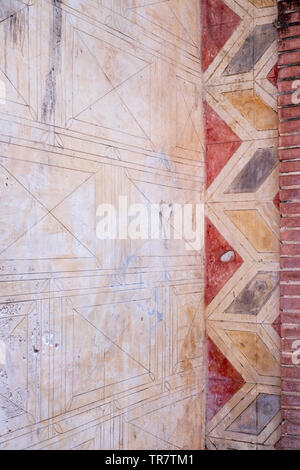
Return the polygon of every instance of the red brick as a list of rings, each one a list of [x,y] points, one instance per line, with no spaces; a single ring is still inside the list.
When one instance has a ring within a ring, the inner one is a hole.
[[[288,244],[284,242],[300,242],[300,230],[288,230],[288,228],[300,228],[300,204],[296,202],[279,204],[281,216],[286,215],[299,214],[299,217],[281,217],[281,226],[287,229],[280,232],[281,244],[281,254],[280,263],[281,269],[291,269],[287,271],[281,271],[280,276],[281,282],[280,286],[281,330],[281,348],[282,352],[281,359],[282,388],[283,392],[299,393],[296,397],[288,393],[282,395],[282,406],[286,408],[299,408],[299,410],[283,410],[283,416],[286,420],[282,426],[282,438],[275,448],[282,449],[300,449],[300,368],[292,365],[292,349],[293,341],[300,338],[300,285],[290,283],[300,281],[300,244]],[[300,88],[293,78],[300,78],[300,60],[300,52],[295,50],[300,48],[300,37],[287,40],[281,38],[278,45],[279,53],[278,63],[279,67],[279,78],[278,87],[279,93],[286,93],[278,96],[279,138],[279,147],[300,147],[300,119],[300,106],[296,106],[293,102],[293,92]],[[300,185],[300,175],[288,174],[280,174],[280,201],[300,201],[300,189],[284,189]],[[300,148],[279,149],[280,167],[280,173],[290,173],[300,171]],[[300,11],[284,13],[294,7],[289,1],[284,0],[279,3],[279,10],[281,15],[283,14],[282,22],[293,22],[300,21]],[[295,35],[300,35],[300,26],[296,25],[286,28],[282,28],[279,32],[279,36],[283,38]],[[282,162],[282,160],[299,159],[299,161]],[[287,420],[293,417],[299,423]],[[299,380],[299,381],[287,380],[290,378]],[[284,366],[284,364],[293,366]]]
[[[286,52],[288,53],[280,54],[280,56],[279,54],[278,65],[295,64],[300,62],[299,57],[299,52]]]
[[[284,352],[282,350],[281,355],[281,365],[285,365],[290,366],[288,365],[293,365],[292,360],[292,351]]]
[[[292,350],[292,345],[294,342],[294,340],[292,339],[288,339],[282,338],[281,341],[281,352],[288,352]]]
[[[281,438],[280,443],[280,448],[283,449],[290,449],[292,450],[297,449],[295,450],[300,449],[300,438],[292,437],[287,437],[285,436]]]
[[[281,162],[279,168],[281,173],[285,173],[294,172],[300,171],[300,159],[299,161],[295,161],[291,162],[287,161],[288,162]],[[296,149],[297,151],[300,149]],[[289,150],[290,152],[290,149]]]
[[[290,312],[282,311],[280,316],[280,320],[282,323],[282,325],[288,325],[286,324],[292,325],[296,325],[300,324],[300,316],[299,312]]]
[[[300,285],[296,284],[293,285],[289,284],[281,284],[280,287],[280,294],[283,295],[299,295],[300,297]]]
[[[289,39],[285,40],[283,39],[279,40],[278,45],[278,50],[281,51],[286,51],[300,48],[300,38],[295,38],[293,39]]]
[[[283,325],[299,325],[300,323],[300,313],[298,312],[281,312],[280,315],[280,321],[282,324]],[[299,284],[294,284],[294,286],[298,287],[298,293],[295,294],[299,300],[300,297],[298,297],[299,289]],[[293,297],[287,297],[288,294],[285,294],[285,297],[280,297],[283,298],[295,298]],[[290,293],[289,296],[291,295]]]
[[[280,191],[280,201],[300,201],[300,189],[284,189]]]
[[[282,402],[282,406],[295,407],[299,408],[300,410],[300,395],[298,396],[282,394],[281,400]]]
[[[284,20],[283,18],[284,23],[295,23],[300,21],[300,12],[298,11],[291,11],[293,12],[285,13],[284,16]]]
[[[300,144],[300,134],[295,134],[297,135],[284,136],[280,136],[279,139],[279,147],[284,147],[295,146]]]
[[[280,265],[281,269],[294,268],[299,268],[300,270],[300,258],[294,258],[296,257],[288,258],[281,257],[280,260]]]
[[[278,110],[278,114],[279,120],[288,119],[290,119],[300,117],[300,106],[291,106],[293,107],[283,108],[279,108]]]
[[[295,350],[294,345],[295,340],[293,339],[282,339],[281,342],[281,350],[284,352],[291,352]],[[299,378],[299,387],[300,385],[300,376]]]
[[[300,131],[300,121],[298,120],[291,120],[293,121],[288,121],[280,122],[278,127],[280,135],[281,134],[286,134]]]
[[[288,298],[284,297],[280,299],[280,308],[283,310],[300,310],[300,298]]]
[[[280,16],[282,17],[282,15],[286,14],[289,12],[297,10],[298,2],[298,0],[280,0],[278,3],[278,8]],[[282,20],[281,22],[283,22]]]
[[[293,256],[300,255],[300,245],[298,244],[281,244],[281,256]]]
[[[300,217],[294,216],[296,217],[281,217],[280,222],[280,226],[283,227],[300,227]],[[280,177],[283,178],[288,178],[286,177]],[[289,180],[284,180],[287,181]]]
[[[282,338],[299,339],[300,339],[300,325],[290,324],[286,324],[283,322],[281,326],[281,332]]]
[[[293,436],[300,436],[300,424],[296,424],[288,422],[284,422],[282,425],[282,432],[283,436],[285,434]]]
[[[281,257],[280,262],[280,266],[282,269],[291,268],[299,268],[300,270],[300,258],[287,258]]]
[[[293,410],[283,409],[282,412],[282,417],[287,420],[291,422],[298,423],[300,423],[300,410]]]
[[[280,277],[281,281],[300,281],[300,270],[298,271],[283,271],[280,273]]]
[[[281,366],[281,375],[282,379],[298,379],[300,376],[300,367],[290,366]],[[299,411],[300,413],[300,410]]]
[[[290,159],[299,158],[300,160],[300,147],[296,148],[290,149],[283,149],[279,150],[279,156],[280,160],[286,160]],[[297,108],[298,110],[298,107]]]
[[[278,106],[284,106],[296,104],[292,101],[293,94],[291,93],[287,93],[289,94],[283,94],[278,96]],[[291,84],[294,83],[292,82],[294,81],[287,82]]]
[[[300,174],[296,175],[290,174],[292,175],[288,175],[280,176],[280,187],[283,188],[289,186],[300,186]]]
[[[278,82],[278,89],[279,93],[287,92],[291,92],[295,91],[300,87],[295,88],[296,84],[295,85],[295,81],[291,80],[286,81]]]
[[[300,393],[300,382],[288,381],[282,381],[282,385],[281,387],[283,391],[290,392]]]
[[[282,203],[284,204],[280,204],[280,211],[282,215],[289,215],[296,214],[300,214],[300,204],[298,203]]]
[[[278,78],[279,80],[289,78],[300,78],[300,66],[294,65],[296,66],[288,66],[280,68],[279,69],[278,74]]]
[[[281,241],[293,241],[300,242],[300,230],[285,230],[280,232],[280,237]],[[297,264],[295,260],[295,265],[290,267],[297,267],[296,264]]]
[[[286,38],[299,35],[300,37],[300,25],[294,25],[296,26],[292,26],[286,27],[279,31],[279,36],[282,38]]]

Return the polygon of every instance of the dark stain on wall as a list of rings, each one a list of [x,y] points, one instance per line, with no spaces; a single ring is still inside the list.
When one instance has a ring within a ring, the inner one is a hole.
[[[14,15],[21,8],[19,7],[24,8],[24,4],[22,4],[19,2],[15,0],[1,0],[0,3],[0,23],[9,17]]]
[[[290,12],[300,9],[300,0],[284,0],[280,2],[278,2],[278,13],[277,28],[281,30],[284,33],[288,28],[291,24],[289,20],[290,14]],[[300,24],[300,21],[295,24]]]
[[[278,164],[278,154],[276,148],[267,148],[263,149],[258,149],[250,160],[236,177],[232,183],[229,189],[226,193],[228,194],[239,193],[252,193],[258,190]]]
[[[9,35],[14,45],[20,45],[22,50],[25,37],[25,33],[26,15],[27,10],[24,9],[11,15],[5,24],[5,30],[6,40]]]
[[[255,277],[251,280],[226,310],[226,314],[257,315],[270,298],[273,292],[279,283],[279,277],[278,272],[258,272]]]
[[[244,43],[225,70],[225,75],[230,75],[249,72],[260,59],[276,38],[277,34],[273,24],[266,24],[264,25],[257,25],[251,34],[247,38]]]
[[[27,8],[20,9],[17,11],[8,10],[5,12],[0,7],[0,17],[6,14],[10,11],[11,14],[7,17],[3,24],[4,40],[4,47],[2,52],[4,59],[4,69],[5,73],[8,73],[8,64],[13,61],[8,56],[8,51],[16,49],[17,53],[21,52],[23,55],[23,47],[25,39],[26,33],[26,28]]]
[[[42,121],[52,123],[55,118],[56,92],[56,88],[57,72],[59,71],[61,64],[61,49],[62,27],[62,10],[60,7],[62,0],[52,0],[53,6],[53,21],[50,30],[49,49],[50,61],[49,59],[50,68],[46,78],[46,88],[42,105]]]

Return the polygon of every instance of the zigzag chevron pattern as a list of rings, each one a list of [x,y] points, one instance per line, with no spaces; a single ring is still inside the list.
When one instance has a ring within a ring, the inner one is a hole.
[[[279,315],[279,241],[278,180],[276,85],[277,68],[276,31],[273,25],[277,13],[275,0],[202,0],[202,62],[207,93],[205,109],[206,137],[207,232],[206,237],[206,308],[208,343],[208,368],[206,445],[208,449],[273,449],[280,438],[280,360]]]

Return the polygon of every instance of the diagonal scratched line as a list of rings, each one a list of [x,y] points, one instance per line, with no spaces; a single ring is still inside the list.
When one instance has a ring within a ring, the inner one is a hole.
[[[3,18],[0,22],[0,24],[7,20],[8,18],[12,17],[29,8],[29,6],[32,6],[27,4],[26,4],[21,0],[23,6],[20,5],[20,8],[15,11],[16,12],[11,13],[5,18]],[[20,0],[17,1],[20,2]]]
[[[140,139],[144,139],[142,140],[146,141],[150,140],[147,137],[143,136],[141,136],[117,129],[112,128],[101,124],[96,123],[90,120],[76,119],[78,120],[74,120],[74,122],[78,122],[86,124],[86,123],[96,127],[99,128],[109,130],[112,132],[117,132],[126,136],[133,137]],[[109,141],[113,143],[120,143],[120,142],[113,140],[111,140]],[[110,140],[109,139],[106,138],[106,140]],[[71,127],[70,130],[72,131]]]
[[[137,11],[136,14],[141,18],[147,21],[151,24],[161,29],[177,39],[187,44],[188,45],[195,47],[197,47],[193,42],[193,40],[191,44],[187,39],[181,37],[174,33],[173,33],[167,29],[167,28],[156,22],[149,19],[149,17],[145,16]],[[136,11],[138,9],[145,8],[149,5],[145,5],[143,6],[135,7]],[[167,2],[161,2],[164,3],[169,3]],[[178,23],[182,26],[180,22]],[[173,10],[170,11],[173,13]],[[167,6],[170,8],[168,4]],[[174,16],[177,18],[175,15]]]
[[[179,450],[181,450],[181,448],[170,442],[162,438],[157,436],[151,432],[142,428],[142,427],[134,423],[130,422],[129,423],[130,425],[135,427],[139,429],[141,431],[145,433],[150,435],[156,439],[167,444],[172,447],[174,447]]]
[[[193,126],[193,128],[197,136],[201,147],[204,152],[205,150],[204,146],[201,140],[197,130],[196,129],[194,122],[192,118],[192,113],[196,108],[196,103],[192,108],[187,119],[186,124],[187,125],[189,119],[190,119]],[[180,92],[184,101],[187,110],[188,110],[188,106],[183,92],[180,86]],[[184,126],[184,130],[185,128]]]
[[[133,7],[130,7],[126,9],[128,10],[134,10],[138,8],[140,8],[156,5],[167,3],[171,2],[169,1],[171,0],[162,0],[160,1],[152,2],[148,4],[141,5]]]
[[[147,63],[147,65],[135,73],[125,80],[121,82],[116,86],[100,97],[98,98],[92,103],[84,108],[84,109],[74,116],[72,116],[73,119],[77,119],[80,115],[88,109],[92,107],[96,104],[102,99],[112,92],[117,90],[117,89],[122,87],[126,82],[133,78],[140,73],[150,66]]]
[[[182,136],[180,135],[184,135],[184,131],[185,131],[189,122],[190,119],[192,122],[191,115],[192,113],[195,108],[193,106],[189,113],[184,125],[181,131],[181,134],[179,134],[179,138]],[[181,146],[180,148],[182,148]]]
[[[73,310],[82,318],[94,328],[98,331],[110,342],[116,347],[123,353],[129,357],[141,367],[149,373],[152,372],[147,368],[141,363],[132,356],[122,348],[115,342],[98,328],[90,321],[85,317],[76,309],[73,306]]]
[[[50,213],[54,216],[52,213],[54,210],[62,204],[72,195],[80,188],[92,178],[97,174],[99,170],[94,173],[90,174],[82,183],[73,190],[64,198],[55,206],[50,210]]]
[[[96,388],[93,388],[87,391],[81,392],[74,394],[73,398],[83,396],[92,392],[98,391],[102,389],[104,389],[110,386],[111,384],[106,385],[103,379],[103,385],[96,386]],[[145,376],[148,375],[147,371],[144,371],[146,372],[134,376],[129,379],[125,378],[127,379],[118,380],[117,382],[114,382],[114,385],[120,384],[128,382],[128,380],[140,378]],[[105,370],[106,361],[105,354],[104,352],[103,370],[104,369]],[[114,395],[110,395],[113,397],[114,397]]]
[[[25,189],[27,193],[29,193],[38,204],[46,210],[46,214],[43,216],[27,230],[22,234],[15,240],[4,249],[0,252],[0,255],[6,251],[20,239],[34,227],[38,224],[49,214],[49,210],[46,208],[44,206],[41,202],[37,200],[34,195],[32,195],[28,189],[22,185],[22,183],[18,181],[18,179],[14,177],[14,175],[9,172],[1,163],[0,166],[0,167],[4,168],[10,175],[16,181]]]
[[[130,114],[147,139],[148,139],[152,146],[152,150],[154,151],[154,145],[150,138],[137,120],[133,113],[132,112],[128,107],[118,92],[116,88],[115,90],[116,92],[123,105],[127,110]],[[111,81],[95,57],[95,60],[104,75],[112,87],[114,87],[113,83]],[[86,43],[82,38],[80,35],[80,37],[83,43],[92,56],[94,57],[94,56],[90,50]],[[151,64],[147,64],[148,67]],[[141,70],[138,72],[141,72],[142,68]]]
[[[17,408],[22,411],[26,414],[30,416],[34,421],[35,418],[34,417],[31,413],[24,409],[20,406],[18,405],[13,401],[5,396],[1,394],[0,393],[0,397],[4,398],[7,401],[12,404]]]
[[[153,409],[150,410],[140,416],[140,417],[144,417],[149,415],[156,411],[161,410],[167,408],[171,405],[175,405],[195,396],[199,394],[199,392],[192,391],[191,394],[185,395],[184,397],[176,399],[176,400],[171,403],[167,403],[157,408]],[[157,398],[154,397],[153,399],[150,399],[149,404],[155,404],[156,401],[157,403]],[[127,422],[131,424],[136,425],[134,421],[140,418],[133,418]],[[203,391],[204,387],[204,385],[202,389]]]
[[[99,101],[105,97],[112,92],[116,90],[122,86],[127,82],[150,66],[152,64],[147,64],[139,70],[130,76],[125,80],[121,82],[103,95],[98,98],[92,103],[84,108],[84,109],[74,116],[71,117],[74,119],[78,118],[81,114],[91,107],[92,107]],[[105,76],[111,86],[112,84],[102,69],[97,60],[94,56],[89,49],[88,49],[90,54],[93,56],[96,63],[98,67]],[[88,48],[88,47],[79,34],[81,40],[87,48]]]
[[[34,165],[41,165],[53,168],[64,170],[68,170],[79,173],[83,173],[91,175],[95,175],[95,172],[84,170],[79,169],[61,165],[55,164],[46,163],[37,161],[28,160],[21,158],[16,158],[9,156],[5,156],[0,154],[0,158],[5,159],[9,161],[10,160],[20,162],[28,163]],[[63,156],[67,156],[65,153]],[[95,163],[98,160],[94,160]]]
[[[22,99],[24,102],[23,106],[24,104],[25,106],[30,108],[29,104],[27,102],[21,93],[14,85],[5,72],[0,68],[0,71],[5,77],[17,93]],[[17,104],[19,104],[18,102]]]
[[[186,27],[183,24],[170,5],[169,3],[168,7],[171,11],[174,16],[185,32],[190,39],[192,44],[197,48],[199,48],[198,47],[194,41]]]
[[[197,304],[197,309],[196,307],[194,315],[189,325],[188,331],[184,339],[184,343],[188,337],[189,336],[194,325],[194,322],[199,313],[202,302],[200,300]],[[183,345],[181,350],[180,353],[183,351],[184,347],[184,345]]]
[[[127,177],[131,183],[137,190],[146,200],[149,204],[152,204],[151,200],[145,195],[137,185],[133,179],[128,175],[127,169],[125,169],[125,172]],[[192,251],[195,251],[190,241],[185,239],[183,236],[182,238],[185,242],[185,243],[189,245]],[[174,230],[175,233],[175,227],[171,224],[169,220],[165,220],[165,222],[169,223],[170,227]],[[148,240],[148,244],[150,241],[151,240]]]
[[[10,331],[8,336],[11,336],[24,320],[27,316],[27,314],[23,315],[22,314],[22,318],[20,320],[11,331]]]
[[[130,326],[132,326],[134,327],[137,321],[136,318],[133,322],[128,319],[127,322],[121,332],[118,337],[118,340],[122,337],[124,333],[128,330]],[[112,346],[105,351],[108,352],[112,347]],[[144,300],[150,300],[148,299],[141,299]],[[150,340],[150,336],[149,334],[149,338]],[[131,319],[132,321],[132,316]],[[129,303],[131,303],[130,301]]]
[[[4,168],[11,176],[16,181],[17,181],[36,202],[41,205],[42,208],[46,210],[47,213],[27,230],[19,237],[13,242],[3,250],[0,252],[0,256],[19,240],[27,233],[31,230],[49,215],[51,215],[69,234],[77,240],[79,244],[83,247],[91,254],[93,258],[95,258],[100,265],[101,265],[100,261],[98,259],[95,254],[92,253],[89,248],[84,245],[62,222],[54,215],[50,210],[31,193],[13,174],[2,165],[0,163],[0,167]],[[88,179],[92,177],[94,175],[90,175]]]

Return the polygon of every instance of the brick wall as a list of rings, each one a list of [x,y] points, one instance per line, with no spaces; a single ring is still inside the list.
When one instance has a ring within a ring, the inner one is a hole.
[[[278,100],[279,110],[279,140],[280,172],[281,252],[281,323],[282,351],[281,355],[282,375],[282,414],[283,418],[282,431],[282,437],[279,445],[279,449],[300,449],[300,364],[296,365],[298,345],[295,341],[300,340],[300,103],[300,0],[278,0],[279,12],[278,18],[279,34],[279,59],[278,82],[279,96]]]

